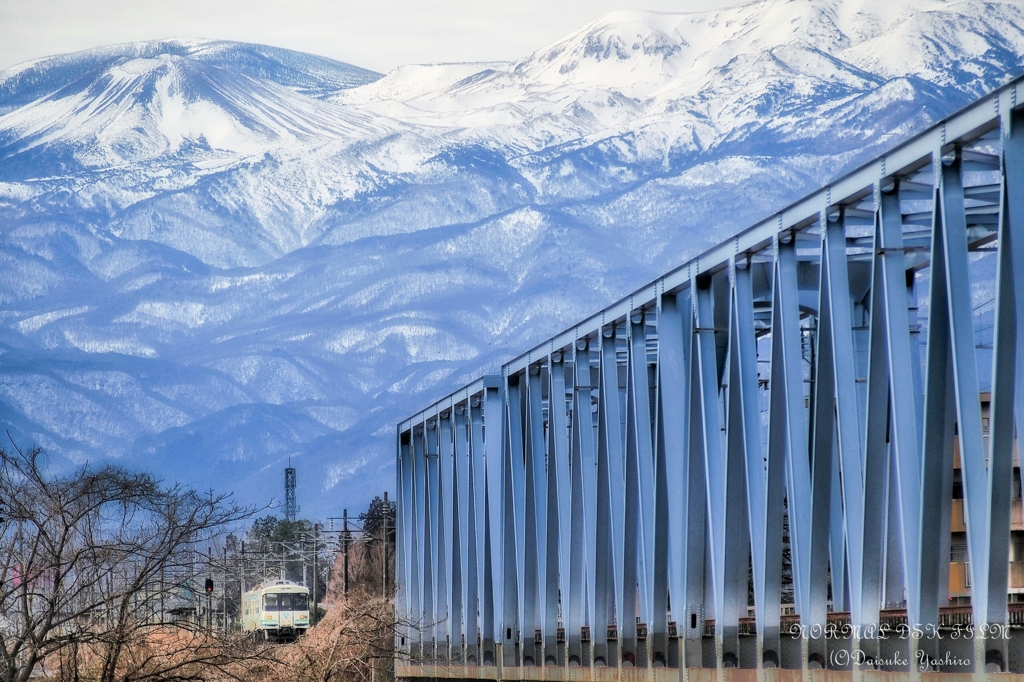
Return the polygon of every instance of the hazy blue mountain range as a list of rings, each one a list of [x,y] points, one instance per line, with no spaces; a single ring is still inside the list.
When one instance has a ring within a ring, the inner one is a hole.
[[[41,59],[0,72],[0,422],[18,444],[40,443],[58,464],[110,458],[203,488],[233,489],[247,502],[281,498],[286,459],[298,468],[300,502],[308,515],[326,516],[393,488],[393,423],[414,410],[856,165],[1024,71],[1024,11],[1017,3],[926,0],[768,0],[733,9],[697,14],[613,13],[514,63],[406,65],[384,76],[328,59],[262,46],[207,40],[175,40],[117,46]]]

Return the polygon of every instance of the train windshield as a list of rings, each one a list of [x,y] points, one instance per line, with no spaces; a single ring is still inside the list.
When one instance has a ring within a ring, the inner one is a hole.
[[[267,612],[273,611],[308,610],[308,595],[299,593],[293,594],[286,593],[264,594],[264,601],[263,610]]]

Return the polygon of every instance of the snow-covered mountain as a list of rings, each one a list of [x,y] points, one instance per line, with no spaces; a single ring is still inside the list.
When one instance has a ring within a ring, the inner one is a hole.
[[[111,457],[197,486],[235,489],[246,502],[281,497],[283,463],[290,457],[299,470],[300,500],[309,516],[358,507],[392,484],[393,424],[408,412],[552,333],[1024,71],[1024,11],[1017,3],[926,0],[767,0],[731,9],[697,14],[613,13],[514,63],[410,65],[384,75],[286,50],[218,41],[167,41],[118,46],[33,61],[0,73],[0,423],[19,444],[38,442],[59,462]]]

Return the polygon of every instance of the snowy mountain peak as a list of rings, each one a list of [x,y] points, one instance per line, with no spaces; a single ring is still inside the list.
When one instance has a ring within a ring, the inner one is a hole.
[[[915,0],[895,3],[884,0],[770,0],[715,11],[686,13],[628,11],[610,13],[571,35],[540,50],[516,65],[515,71],[531,81],[613,87],[639,97],[674,80],[696,82],[719,69],[724,69],[738,56],[774,52],[798,42],[847,63],[849,67],[893,77],[911,75],[938,79],[942,70],[955,70],[958,62],[1001,59],[1021,51],[1021,7],[1013,3],[933,0]]]
[[[358,131],[377,131],[366,115],[342,111],[334,105],[299,94],[275,82],[242,74],[210,60],[210,53],[226,51],[237,56],[237,45],[210,41],[170,42],[135,44],[118,50],[119,57],[91,70],[36,101],[0,117],[0,156],[9,158],[33,152],[39,146],[54,145],[66,150],[84,167],[108,167],[173,156],[182,161],[199,161],[213,154],[248,155],[289,144],[349,136]]]
[[[346,89],[372,82],[381,76],[377,73],[323,57],[267,46],[229,41],[192,38],[146,41],[114,45],[32,60],[0,72],[0,115],[36,100],[94,71],[108,68],[114,64],[138,58],[156,58],[162,55],[184,57],[198,63],[212,64],[229,69],[236,74],[274,83],[305,95],[322,99]]]

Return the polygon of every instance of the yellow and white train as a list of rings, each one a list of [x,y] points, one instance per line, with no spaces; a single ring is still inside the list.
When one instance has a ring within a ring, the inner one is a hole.
[[[277,580],[258,585],[243,595],[242,604],[242,629],[244,633],[250,633],[258,641],[292,641],[306,632],[310,624],[309,607],[309,589],[287,580]]]

